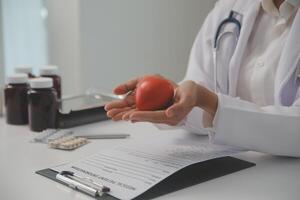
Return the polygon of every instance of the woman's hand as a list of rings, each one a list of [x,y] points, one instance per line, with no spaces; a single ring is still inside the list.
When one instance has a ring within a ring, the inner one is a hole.
[[[135,100],[134,91],[139,82],[143,78],[137,78],[117,87],[114,91],[117,94],[125,94],[131,92],[125,99],[117,101],[110,103],[105,106],[105,110],[107,111],[107,115],[114,120],[123,120],[135,122],[144,122],[161,123],[170,125],[174,126],[181,122],[188,114],[193,108],[197,106],[203,109],[208,112],[213,118],[217,109],[218,101],[217,95],[200,85],[199,85],[192,81],[184,81],[181,85],[177,86],[174,84],[175,93],[174,98],[174,103],[170,107],[165,110],[155,111],[138,111],[135,107]]]
[[[137,86],[140,82],[145,76],[144,76],[134,79],[133,79],[125,83],[118,86],[114,89],[114,93],[118,95],[126,95],[124,99],[115,101],[108,103],[105,107],[106,112],[107,110],[107,116],[113,119],[114,121],[125,120],[124,116],[126,113],[128,117],[129,112],[131,112],[136,111],[135,98],[135,91]],[[168,81],[173,85],[174,89],[179,86],[177,84],[171,81]],[[153,76],[163,77],[159,75],[150,75]]]
[[[197,104],[198,92],[198,85],[192,81],[185,81],[175,89],[175,93],[173,103],[170,107],[165,110],[157,111],[134,111],[126,113],[123,118],[134,122],[150,122],[160,124],[165,124],[169,125],[174,126],[180,123]]]

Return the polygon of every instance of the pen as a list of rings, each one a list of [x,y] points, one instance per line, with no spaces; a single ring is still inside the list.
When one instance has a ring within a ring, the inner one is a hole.
[[[103,185],[96,183],[89,179],[89,183],[86,183],[85,178],[80,178],[82,177],[75,176],[73,172],[66,171],[62,171],[62,172],[57,174],[56,176],[56,180],[57,179],[68,185],[70,187],[74,189],[76,189],[83,192],[95,197],[98,196],[102,196],[103,193],[108,193],[110,190],[111,189]],[[89,185],[92,184],[93,186]]]
[[[96,134],[94,135],[76,135],[76,137],[82,137],[88,139],[124,139],[129,137],[131,135],[129,134]]]

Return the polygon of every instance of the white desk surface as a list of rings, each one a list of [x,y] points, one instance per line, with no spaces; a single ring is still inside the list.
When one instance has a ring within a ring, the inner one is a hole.
[[[131,140],[143,140],[150,137],[158,137],[162,134],[188,134],[181,130],[158,131],[153,125],[144,123],[138,124],[132,124],[124,122],[117,123],[109,121],[93,124],[75,128],[75,130],[85,132],[127,132],[131,134],[130,139],[110,140],[95,140],[81,148],[71,152],[49,149],[46,145],[33,143],[28,142],[37,134],[29,131],[28,126],[11,126],[6,124],[4,119],[0,117],[0,200],[34,200],[38,199],[49,200],[92,200],[93,198],[64,186],[34,173],[35,171],[85,157],[110,146],[125,143]],[[238,155],[237,157],[258,164],[254,167],[206,182],[160,197],[156,200],[196,200],[200,199],[211,200],[246,200],[250,199],[261,200],[300,200],[300,159],[274,157],[258,153],[249,152]]]

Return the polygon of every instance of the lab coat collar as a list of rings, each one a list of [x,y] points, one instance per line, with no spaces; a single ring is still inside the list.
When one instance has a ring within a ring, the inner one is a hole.
[[[285,45],[283,48],[282,55],[280,59],[279,64],[276,75],[275,82],[275,103],[278,105],[283,105],[288,106],[292,105],[296,95],[298,89],[299,83],[297,83],[293,77],[295,77],[296,70],[299,64],[300,58],[300,46],[298,42],[297,42],[299,38],[300,34],[300,13],[299,8],[295,17],[289,34]]]
[[[273,1],[274,0],[262,0],[261,3],[263,10],[267,13],[272,16],[277,17],[280,15],[279,12],[279,11],[275,5]]]
[[[278,17],[286,22],[291,18],[295,11],[298,7],[290,3],[286,0],[280,5],[279,9],[276,7],[273,1],[274,0],[262,0],[261,3],[263,10],[268,14],[274,17]]]
[[[260,0],[258,1],[248,1],[246,2],[250,5],[245,5],[245,1],[236,1],[236,3],[233,9],[235,11],[242,14],[243,15],[241,32],[240,33],[240,37],[237,44],[236,49],[232,57],[231,61],[229,65],[229,95],[232,96],[236,96],[236,88],[239,75],[239,71],[241,63],[244,53],[246,47],[252,30],[257,16],[261,6],[261,2]]]
[[[297,8],[297,7],[294,6],[287,1],[284,1],[280,7],[279,9],[279,13],[280,15],[286,22],[293,17],[295,12],[296,12]]]
[[[297,8],[299,8],[300,6],[300,0],[286,0],[286,1]]]

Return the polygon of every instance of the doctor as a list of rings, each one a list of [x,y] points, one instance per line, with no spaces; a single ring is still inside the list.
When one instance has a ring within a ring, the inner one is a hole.
[[[211,11],[206,19],[200,32],[197,37],[192,49],[188,69],[184,80],[178,85],[174,84],[175,91],[174,104],[166,110],[146,112],[135,110],[134,96],[130,95],[123,100],[116,101],[106,105],[107,115],[115,120],[129,120],[135,122],[148,122],[182,127],[192,132],[200,134],[210,134],[213,142],[276,155],[300,157],[300,37],[300,0],[221,0],[216,3],[215,8]],[[124,94],[135,89],[141,78],[137,78],[119,86],[113,91],[117,94]]]

